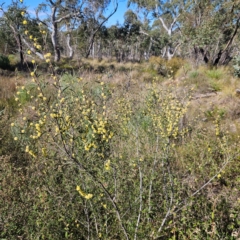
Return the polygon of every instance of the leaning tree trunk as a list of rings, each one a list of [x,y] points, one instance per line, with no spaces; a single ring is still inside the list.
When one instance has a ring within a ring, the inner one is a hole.
[[[18,34],[18,42],[17,40],[18,44],[19,51],[20,57],[20,67],[22,70],[24,62],[23,50],[21,36],[22,35]]]

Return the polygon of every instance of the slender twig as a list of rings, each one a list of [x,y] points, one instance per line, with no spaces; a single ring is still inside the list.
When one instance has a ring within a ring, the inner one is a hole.
[[[140,200],[139,205],[139,211],[136,225],[134,239],[135,240],[137,239],[137,232],[138,230],[141,217],[142,209],[142,202],[143,186],[143,178],[140,164],[139,157],[139,142],[138,129],[137,131],[137,137],[136,135],[137,141],[137,159],[138,163],[139,177],[139,202]]]
[[[126,239],[129,240],[129,238],[125,227],[122,221],[121,214],[120,216],[120,211],[116,203],[110,193],[101,181],[92,173],[77,160],[71,153],[68,149],[65,141],[64,141],[62,133],[60,132],[61,143],[63,144],[63,147],[58,146],[60,147],[59,148],[63,150],[70,159],[78,168],[83,170],[92,178],[93,182],[99,186],[103,190],[110,201],[114,209],[121,228],[124,234]],[[57,142],[56,144],[58,145]]]
[[[159,143],[159,135],[157,135],[156,143],[156,147],[154,160],[153,165],[151,170],[150,181],[149,189],[148,200],[148,223],[150,220],[151,204],[151,202],[152,188],[153,182],[153,178],[155,167],[157,162],[157,158]]]
[[[86,204],[85,205],[84,211],[87,219],[87,227],[88,235],[87,239],[89,240],[90,238],[90,225],[89,221],[90,223],[88,211]]]
[[[96,231],[97,237],[99,232],[98,230],[98,226],[97,221],[93,210],[92,213],[94,220]],[[90,200],[89,203],[92,209],[93,209],[93,206]]]
[[[165,215],[164,219],[163,219],[161,224],[158,230],[158,232],[162,232],[161,231],[166,221],[170,215],[171,214],[171,210],[173,202],[173,182],[170,169],[169,162],[169,148],[170,142],[169,139],[166,147],[165,158],[165,162],[166,160],[165,164],[167,164],[167,170],[170,181],[171,186],[170,195],[170,200],[167,213]],[[167,190],[166,192],[166,197],[167,195]],[[168,202],[168,199],[167,200]]]

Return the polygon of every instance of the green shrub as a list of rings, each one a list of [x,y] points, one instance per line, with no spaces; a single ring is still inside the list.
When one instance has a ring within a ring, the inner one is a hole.
[[[234,74],[236,77],[240,77],[240,55],[235,57],[234,56],[233,63]]]
[[[184,64],[184,60],[180,58],[176,57],[174,57],[171,59],[169,61],[160,57],[153,56],[149,58],[150,68],[151,69],[157,70],[158,74],[159,74],[165,77],[174,77],[177,72]]]
[[[19,62],[19,60],[17,56],[12,54],[9,54],[8,56],[9,62],[11,66],[16,66]]]
[[[10,66],[10,61],[8,57],[4,55],[0,54],[0,68],[4,69],[8,69],[12,66]]]

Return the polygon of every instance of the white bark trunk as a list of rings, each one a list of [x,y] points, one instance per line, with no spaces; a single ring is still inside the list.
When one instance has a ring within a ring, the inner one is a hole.
[[[74,52],[74,51],[70,43],[71,41],[71,37],[69,32],[67,35],[66,43],[67,41],[68,55],[68,56],[71,60],[73,58]]]

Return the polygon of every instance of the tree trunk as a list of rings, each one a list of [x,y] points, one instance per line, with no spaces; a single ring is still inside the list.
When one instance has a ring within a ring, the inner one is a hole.
[[[101,40],[98,40],[98,60],[102,60],[102,53]]]
[[[69,32],[67,35],[66,43],[67,41],[68,55],[69,59],[73,59],[74,53],[74,51],[72,47],[70,41],[71,43],[71,37]]]
[[[21,36],[22,35],[18,34],[18,45],[20,57],[20,67],[22,70],[24,62],[23,50]]]
[[[54,61],[56,62],[60,61],[61,56],[58,40],[58,32],[57,23],[53,23],[53,30],[51,36],[51,38],[54,50]]]

